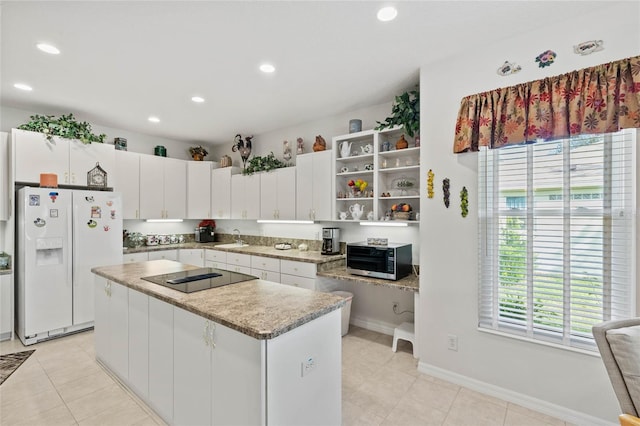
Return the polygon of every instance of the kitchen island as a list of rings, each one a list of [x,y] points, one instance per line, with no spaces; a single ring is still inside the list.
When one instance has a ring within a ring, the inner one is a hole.
[[[257,279],[187,294],[145,281],[142,277],[196,269],[168,259],[94,268],[96,310],[95,329],[97,358],[123,382],[170,424],[341,424],[341,356],[340,307],[346,302],[337,296],[279,284]]]

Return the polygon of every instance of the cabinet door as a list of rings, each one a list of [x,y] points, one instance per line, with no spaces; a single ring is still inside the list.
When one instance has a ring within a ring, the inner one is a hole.
[[[140,219],[158,219],[164,217],[164,169],[163,164],[164,157],[153,156],[149,155],[140,155]]]
[[[227,219],[231,218],[231,194],[232,190],[231,185],[232,167],[227,168],[213,169],[211,175],[212,175],[211,190],[211,217],[215,219]]]
[[[70,184],[69,167],[69,141],[65,139],[54,137],[52,141],[48,141],[43,133],[34,132],[12,129],[13,148],[15,153],[15,182],[22,182],[39,183],[41,173],[53,173],[58,175],[58,184]]]
[[[277,169],[273,171],[267,172],[260,174],[260,219],[278,219],[278,178],[279,174]]]
[[[108,318],[110,323],[109,325],[110,365],[115,373],[124,380],[128,380],[128,290],[125,286],[109,281],[109,313]]]
[[[178,261],[178,249],[170,249],[168,250],[161,250],[148,252],[148,260],[159,260],[164,259],[169,260]]]
[[[9,209],[10,197],[9,185],[10,177],[9,171],[11,168],[9,158],[8,133],[4,132],[0,132],[0,221],[5,221],[9,219],[10,215],[10,207]]]
[[[180,425],[211,425],[211,401],[211,348],[210,343],[213,323],[201,317],[174,306],[174,368],[173,372],[174,388],[174,409],[173,424]]]
[[[173,378],[174,359],[173,354],[173,306],[152,297],[149,300],[149,402],[153,409],[169,424],[173,424],[173,399],[174,395]]]
[[[310,290],[315,290],[315,279],[287,274],[282,273],[280,276],[280,283],[292,286],[309,289]]]
[[[95,143],[85,144],[78,140],[69,140],[69,167],[70,185],[87,186],[87,172],[92,169],[99,163],[101,168],[107,172],[107,186],[112,187],[113,185],[111,178],[115,173],[115,150],[113,145],[101,143]]]
[[[313,191],[314,180],[313,171],[313,159],[318,153],[313,154],[309,154],[297,155],[296,160],[296,220],[314,220],[313,209],[313,200],[314,196]],[[331,186],[327,182],[327,186]]]
[[[149,351],[149,296],[134,290],[128,289],[129,304],[128,308],[129,342],[129,354],[128,352],[129,371],[128,382],[135,392],[144,399],[148,399],[149,373],[149,367],[148,363]]]
[[[122,199],[123,219],[140,219],[140,154],[132,152],[117,150],[115,153],[116,162],[114,167],[115,175],[113,179],[114,190],[122,193]],[[109,183],[113,180],[109,176]]]
[[[277,201],[278,219],[285,220],[294,220],[296,217],[296,167],[288,167],[286,168],[278,169],[277,194]]]
[[[97,358],[109,365],[110,365],[109,352],[109,329],[108,310],[109,306],[108,283],[105,278],[95,275],[94,282],[95,315],[94,324],[95,348]]]
[[[254,276],[260,279],[269,281],[277,283],[280,283],[281,279],[281,274],[278,272],[269,271],[255,268],[251,268],[249,274]]]
[[[202,267],[204,266],[204,249],[180,249],[178,252],[178,260],[182,263]]]
[[[262,425],[267,424],[265,411],[266,403],[266,375],[265,362],[266,341],[255,339],[217,323],[213,335],[213,341],[215,345],[212,350],[212,399],[213,411],[212,425]]]
[[[260,175],[254,174],[255,175],[243,176],[245,181],[244,194],[246,204],[245,205],[246,214],[244,219],[258,219],[260,216],[260,203],[256,201],[260,199]]]
[[[132,263],[145,261],[149,260],[149,257],[147,252],[141,252],[139,253],[128,253],[123,255],[123,263]]]
[[[245,207],[245,200],[247,196],[244,192],[245,186],[245,176],[239,175],[233,175],[231,178],[231,219],[244,219],[246,214]],[[251,200],[254,202],[257,200]]]
[[[332,182],[332,160],[331,151],[326,151],[313,154],[312,179],[313,183],[311,191],[307,188],[302,187],[296,194],[300,194],[300,191],[307,191],[311,192],[312,199],[312,207],[315,220],[334,220],[332,213],[333,200],[335,199]]]
[[[12,315],[13,311],[13,296],[11,275],[0,275],[0,340],[10,337],[13,327]]]
[[[187,190],[186,161],[177,159],[164,158],[164,202],[165,218],[171,218],[182,219],[186,217],[186,204],[187,198],[186,194]]]
[[[211,162],[199,161],[190,161],[186,163],[187,165],[187,214],[186,218],[193,219],[211,218]]]

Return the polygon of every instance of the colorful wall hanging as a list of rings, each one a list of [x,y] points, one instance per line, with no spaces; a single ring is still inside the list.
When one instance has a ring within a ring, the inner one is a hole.
[[[427,194],[430,199],[434,197],[434,174],[430,168],[428,172],[427,187]]]
[[[446,177],[443,181],[443,200],[446,207],[447,208],[449,207],[450,201],[450,194],[449,190],[450,186],[450,180]]]
[[[551,50],[547,50],[536,57],[535,62],[538,62],[538,67],[543,68],[549,66],[553,63],[557,55],[556,53]]]
[[[466,218],[468,214],[468,192],[465,186],[463,186],[462,190],[460,191],[460,195],[461,203],[460,201],[461,213],[461,217]]]

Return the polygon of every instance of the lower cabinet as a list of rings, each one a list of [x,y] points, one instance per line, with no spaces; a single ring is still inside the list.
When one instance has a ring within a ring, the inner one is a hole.
[[[164,250],[152,251],[148,252],[148,260],[160,260],[164,259],[169,260],[178,261],[178,249],[167,249],[169,250]]]
[[[227,255],[227,265],[226,269],[230,271],[242,273],[251,275],[251,255],[228,252]]]
[[[182,263],[201,267],[205,266],[204,249],[178,249],[178,261]]]
[[[174,396],[173,377],[174,360],[173,351],[173,306],[150,296],[149,301],[149,343],[148,347],[149,355],[148,359],[149,371],[149,396],[148,400],[152,408],[168,423],[173,423],[173,400]]]
[[[205,266],[210,267],[221,269],[227,269],[227,254],[225,251],[217,250],[205,250]]]
[[[251,274],[261,279],[273,282],[280,283],[280,260],[276,258],[271,258],[251,255]]]
[[[142,398],[147,399],[149,394],[149,368],[148,364],[149,358],[149,296],[129,288],[128,295],[129,299],[128,316],[128,330],[129,354],[128,352],[129,372],[128,381],[133,390]]]
[[[286,260],[281,260],[281,273],[280,275],[281,283],[298,287],[307,288],[305,289],[315,290],[315,283],[317,268],[315,264],[311,263],[301,262]]]
[[[126,381],[128,377],[128,355],[129,351],[128,344],[128,288],[101,277],[96,277],[94,290],[95,308],[95,317],[94,324],[96,340],[95,339],[96,356],[115,373]]]

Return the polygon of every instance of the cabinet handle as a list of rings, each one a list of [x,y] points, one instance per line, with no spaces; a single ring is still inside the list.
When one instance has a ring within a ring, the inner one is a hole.
[[[75,173],[72,173],[71,176],[71,183],[75,183],[76,179],[75,178]]]
[[[66,172],[64,174],[64,179],[65,183],[69,183],[69,174],[70,173]]]

